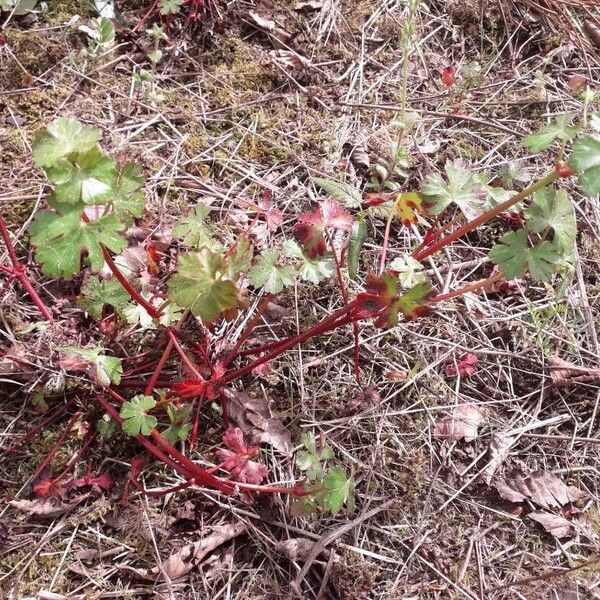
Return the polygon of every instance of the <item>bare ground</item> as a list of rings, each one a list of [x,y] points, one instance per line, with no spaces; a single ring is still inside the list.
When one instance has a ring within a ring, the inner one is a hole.
[[[510,295],[473,296],[445,304],[434,317],[381,332],[366,326],[360,333],[363,380],[377,392],[362,400],[353,377],[351,330],[310,342],[280,361],[271,378],[250,384],[267,395],[297,441],[302,430],[321,432],[357,478],[356,512],[305,519],[291,517],[286,498],[228,499],[198,489],[158,498],[134,495],[126,507],[118,503],[120,494],[87,499],[69,513],[41,521],[5,504],[0,522],[0,598],[280,598],[299,590],[299,597],[356,599],[395,598],[598,598],[600,391],[596,382],[552,387],[547,363],[553,355],[585,367],[599,365],[599,203],[573,193],[580,229],[576,275],[562,290],[520,281]],[[173,30],[157,78],[158,100],[151,100],[132,85],[132,71],[145,61],[148,44],[141,35],[120,31],[117,47],[90,62],[80,54],[86,39],[69,20],[75,13],[87,20],[86,7],[76,2],[55,3],[49,14],[30,24],[14,21],[4,31],[8,43],[0,49],[1,208],[26,256],[25,225],[48,191],[42,175],[31,167],[31,133],[58,115],[72,115],[103,130],[105,149],[143,164],[148,179],[146,193],[150,207],[143,224],[157,232],[169,226],[200,199],[213,198],[221,207],[223,228],[246,218],[239,203],[270,189],[286,217],[280,236],[288,235],[295,216],[318,196],[308,176],[338,177],[361,186],[367,173],[350,155],[360,147],[374,164],[386,155],[395,135],[395,112],[380,105],[397,105],[401,81],[400,31],[406,14],[401,3],[376,1],[331,1],[318,10],[298,11],[296,1],[268,5],[232,2],[220,25],[203,33]],[[519,142],[547,115],[578,109],[579,101],[566,87],[569,76],[580,73],[599,86],[598,54],[580,24],[595,18],[591,10],[567,6],[568,30],[509,2],[484,7],[451,1],[423,5],[409,71],[409,106],[421,116],[409,145],[410,165],[404,188],[416,188],[424,173],[442,170],[445,160],[459,158],[478,169],[497,170],[522,158],[531,178],[543,172],[542,159],[529,157]],[[512,444],[497,473],[545,471],[586,492],[588,498],[577,506],[587,516],[580,529],[559,541],[526,515],[534,505],[509,503],[481,478],[491,461],[490,443],[509,437]],[[15,284],[2,287],[3,345],[22,341],[36,370],[26,383],[3,374],[0,445],[7,450],[15,437],[41,419],[32,400],[38,387],[56,375],[37,360],[55,340],[19,332],[38,317]],[[248,531],[222,546],[182,581],[154,583],[137,579],[127,568],[159,567],[173,551],[206,535],[212,525],[246,522]],[[439,290],[454,289],[484,273],[489,242],[503,226],[495,223],[426,266]],[[30,497],[29,479],[66,426],[65,417],[26,443],[4,454],[0,471],[4,501]],[[334,284],[317,287],[299,286],[279,302],[285,308],[283,326],[292,332],[337,306]],[[449,115],[449,99],[438,78],[442,67],[477,61],[482,67],[482,82],[471,90],[460,115]],[[487,410],[475,440],[450,443],[434,438],[434,425],[465,403]],[[125,478],[134,444],[94,448],[95,464]],[[323,551],[306,563],[283,554],[278,543],[294,537],[320,541]],[[373,217],[362,272],[378,260],[384,224]],[[448,377],[447,368],[468,351],[480,358],[475,375],[465,378]],[[272,481],[293,481],[293,459],[269,455]],[[400,228],[392,232],[391,257],[405,253],[416,242],[414,231]],[[170,472],[149,466],[143,477],[148,488],[178,483]],[[65,304],[75,287],[46,283],[44,293]],[[64,466],[81,442],[75,431],[54,461]],[[262,32],[250,10],[276,22],[276,32]],[[50,411],[71,397],[49,399]],[[79,311],[67,308],[67,315],[77,320]]]

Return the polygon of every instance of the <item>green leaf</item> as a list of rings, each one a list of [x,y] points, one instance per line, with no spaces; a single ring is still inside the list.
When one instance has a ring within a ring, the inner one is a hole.
[[[161,15],[168,15],[175,14],[179,13],[184,2],[184,0],[160,0],[159,6],[159,10]]]
[[[334,456],[333,451],[327,443],[318,451],[315,437],[312,432],[306,432],[301,437],[301,441],[307,451],[299,451],[296,455],[296,465],[300,470],[305,472],[306,476],[309,481],[314,481],[323,477],[323,463],[327,460],[331,460]]]
[[[187,439],[192,429],[192,424],[187,422],[193,408],[193,404],[187,404],[180,408],[175,408],[172,404],[167,404],[166,411],[170,421],[170,426],[160,434],[172,444],[174,444],[179,441],[183,441]]]
[[[365,218],[363,213],[360,213],[357,217],[350,232],[347,258],[348,268],[348,272],[351,279],[356,279],[358,271],[360,259],[360,254],[366,238],[367,232],[367,228]]]
[[[329,279],[335,272],[335,264],[333,260],[329,258],[319,258],[311,259],[306,254],[294,240],[286,240],[283,245],[283,253],[287,258],[296,259],[301,261],[297,271],[298,275],[302,280],[317,284],[324,280]]]
[[[265,291],[274,294],[281,292],[284,288],[293,285],[295,280],[295,270],[290,266],[278,266],[277,264],[280,254],[279,250],[266,250],[258,257],[257,262],[249,271],[248,276],[251,285],[256,288],[264,287]]]
[[[334,514],[338,513],[342,508],[345,503],[348,504],[349,509],[352,510],[353,502],[353,483],[351,479],[347,478],[342,468],[338,466],[333,466],[328,471],[323,480],[324,491],[320,495],[320,500],[324,509],[329,511]]]
[[[395,258],[390,265],[390,270],[397,272],[400,283],[402,287],[410,287],[418,283],[424,283],[426,280],[426,275],[424,271],[424,266],[408,254],[406,255]]]
[[[500,243],[493,246],[489,253],[490,260],[499,266],[502,273],[506,279],[512,279],[524,276],[527,271],[535,281],[549,280],[552,274],[557,271],[557,263],[561,260],[562,254],[555,244],[546,240],[539,243],[535,246],[529,246],[528,233],[524,228],[519,230],[507,233],[500,238]]]
[[[129,296],[117,279],[115,278],[104,280],[97,277],[91,277],[87,282],[83,288],[80,296],[77,300],[77,306],[86,312],[91,316],[97,318],[101,318],[103,309],[106,305],[112,306],[116,313],[122,316],[123,310],[129,303]]]
[[[111,188],[109,192],[107,201],[112,203],[115,213],[120,219],[128,224],[135,218],[140,218],[143,213],[145,205],[145,194],[140,190],[144,183],[144,179],[141,168],[137,165],[130,163],[121,167],[112,183]]]
[[[213,251],[217,252],[222,249],[221,245],[218,241],[214,239],[214,233],[211,227],[205,224],[205,220],[210,213],[210,208],[202,204],[198,204],[193,215],[183,218],[173,230],[173,235],[183,240],[186,245],[191,248],[199,249],[206,247]]]
[[[105,440],[111,437],[115,431],[116,427],[114,420],[106,413],[96,422],[96,428],[100,436]]]
[[[15,16],[22,16],[27,14],[33,10],[37,4],[37,0],[0,0],[0,9],[11,13]]]
[[[571,139],[578,133],[578,128],[569,126],[575,115],[566,114],[559,116],[531,134],[525,137],[523,144],[526,148],[535,153],[540,152],[548,148],[556,139],[565,141]]]
[[[589,196],[600,194],[600,135],[588,135],[576,141],[573,145],[572,152],[569,161],[569,166],[579,173],[579,181],[585,193]]]
[[[226,259],[228,275],[229,279],[234,282],[238,280],[240,276],[248,271],[252,262],[253,256],[253,247],[248,237],[243,235],[237,242],[232,253],[227,255]]]
[[[102,135],[98,129],[82,125],[78,120],[69,118],[59,118],[54,121],[46,128],[35,133],[32,151],[35,167],[51,167],[58,161],[74,153],[85,153],[95,148]]]
[[[157,325],[153,317],[148,313],[144,307],[136,303],[130,303],[128,307],[123,310],[123,314],[127,323],[133,325],[139,325],[142,329],[147,330],[156,329]],[[170,301],[163,309],[159,319],[159,323],[164,326],[169,326],[181,319],[182,309]],[[165,303],[164,299],[158,297],[154,297],[150,292],[142,292],[141,296],[157,309]]]
[[[136,395],[131,400],[123,403],[120,411],[120,415],[124,420],[122,424],[123,430],[129,435],[134,436],[140,433],[145,436],[149,436],[154,428],[158,425],[156,417],[146,414],[146,411],[150,410],[156,406],[156,402],[153,397],[144,395]]]
[[[74,204],[82,202],[89,205],[107,203],[112,185],[116,177],[116,161],[103,155],[96,147],[85,153],[78,155],[73,163],[65,159],[60,160],[46,170],[49,181],[54,184],[54,191],[48,202],[53,206],[68,204]]]
[[[532,204],[524,213],[527,220],[527,228],[531,231],[537,233],[543,233],[546,229],[551,228],[554,234],[553,241],[562,251],[571,251],[577,234],[577,226],[572,204],[565,190],[556,191],[554,187],[547,187],[535,193]]]
[[[474,218],[482,212],[487,194],[483,189],[485,177],[465,167],[461,161],[448,162],[445,167],[447,181],[439,174],[432,174],[427,177],[421,186],[421,192],[427,201],[429,213],[433,215],[441,214],[450,204],[456,204],[468,219]]]
[[[63,349],[68,353],[72,355],[80,356],[95,367],[94,374],[96,378],[102,385],[107,386],[114,384],[119,385],[123,371],[121,360],[116,357],[109,356],[102,354],[103,348],[84,349],[75,347],[68,347]]]
[[[238,291],[233,282],[227,279],[228,267],[222,257],[207,248],[203,248],[198,252],[186,253],[180,256],[178,272],[171,279],[169,283],[169,298],[182,307],[189,308],[194,315],[200,317],[207,322],[212,321],[224,312],[238,307],[240,303]]]
[[[340,202],[348,208],[355,208],[360,207],[362,201],[362,197],[359,191],[353,186],[349,184],[317,177],[311,177],[310,180],[330,196]]]
[[[80,271],[82,251],[87,250],[89,263],[94,271],[101,269],[104,264],[104,259],[101,246],[102,243],[110,250],[117,253],[125,249],[126,241],[121,233],[125,227],[113,213],[97,220],[86,223],[81,220],[82,206],[65,207],[61,213],[46,211],[38,212],[29,229],[32,244],[36,247],[36,258],[45,274],[54,278],[63,277],[67,280]]]

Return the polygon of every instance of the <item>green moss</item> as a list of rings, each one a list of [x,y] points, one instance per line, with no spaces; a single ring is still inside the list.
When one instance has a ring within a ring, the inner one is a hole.
[[[95,16],[96,12],[91,0],[50,0],[49,4],[49,8],[44,17],[45,22],[51,25],[63,24],[71,19],[74,15],[85,16]]]

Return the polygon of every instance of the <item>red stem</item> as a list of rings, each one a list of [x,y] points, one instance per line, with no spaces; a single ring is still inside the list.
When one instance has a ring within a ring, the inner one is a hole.
[[[530,195],[552,183],[559,177],[555,170],[554,170],[542,178],[508,200],[500,204],[494,208],[464,224],[448,235],[437,241],[427,248],[417,250],[412,253],[413,258],[420,261],[434,254],[464,235],[486,223],[526,198]]]
[[[20,262],[18,258],[7,227],[2,215],[0,215],[0,233],[4,241],[10,259],[12,264],[12,275],[17,278],[32,300],[37,306],[45,320],[50,321],[54,321],[51,311],[44,303],[33,287],[26,274],[24,266]]]
[[[127,278],[123,274],[115,263],[106,247],[102,244],[102,249],[105,261],[112,273],[132,299],[146,310],[153,319],[159,319],[161,315],[160,311],[142,297],[140,293],[135,289]]]
[[[163,369],[167,361],[174,346],[172,340],[169,340],[165,349],[152,375],[145,388],[144,393],[146,395],[151,395],[156,386],[156,384]]]
[[[174,469],[188,479],[195,478],[198,483],[210,488],[216,489],[226,494],[234,493],[232,484],[216,477],[195,463],[176,449],[167,441],[162,437],[156,428],[151,431],[151,436],[156,445],[152,444],[148,439],[140,434],[135,436],[139,443],[140,443],[153,454],[158,457],[157,452],[161,454],[160,459],[167,464],[171,465]],[[98,398],[111,417],[121,424],[124,421],[114,407],[98,394]],[[123,403],[124,399],[118,394],[109,388],[106,388],[112,397]]]
[[[268,293],[261,302],[252,318],[248,323],[233,347],[222,362],[223,367],[227,367],[237,356],[240,348],[249,336],[256,326],[257,323],[264,313],[268,305],[272,298],[272,294]]]
[[[325,320],[303,333],[288,339],[279,344],[277,349],[242,367],[226,374],[214,382],[215,387],[224,385],[250,372],[257,367],[272,360],[280,355],[287,350],[314,336],[320,335],[328,331],[346,325],[354,320],[350,317],[342,315],[332,322],[328,319]],[[346,305],[344,313],[354,307],[356,301]]]

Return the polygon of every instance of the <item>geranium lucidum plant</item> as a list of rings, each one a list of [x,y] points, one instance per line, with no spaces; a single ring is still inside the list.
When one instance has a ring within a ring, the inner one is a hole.
[[[245,377],[305,341],[350,324],[355,337],[354,363],[357,381],[360,375],[359,324],[368,320],[382,329],[429,314],[438,302],[489,286],[503,278],[528,277],[537,281],[548,280],[571,263],[577,226],[568,193],[558,184],[576,174],[583,192],[591,196],[600,193],[600,136],[597,117],[577,123],[572,116],[560,116],[524,141],[532,152],[545,151],[557,142],[559,152],[547,175],[518,192],[490,186],[491,176],[473,173],[460,163],[448,163],[445,176],[429,176],[419,189],[365,196],[350,186],[326,180],[315,180],[330,196],[297,218],[293,239],[255,255],[252,232],[259,222],[272,231],[281,225],[282,215],[267,196],[251,207],[253,222],[232,246],[225,246],[209,223],[210,207],[199,205],[172,230],[179,242],[176,269],[165,277],[141,277],[126,263],[127,228],[144,213],[143,176],[136,165],[118,163],[99,148],[100,132],[73,119],[58,119],[37,134],[32,148],[35,166],[44,170],[54,190],[47,200],[48,208],[37,213],[29,231],[36,260],[47,277],[69,279],[84,271],[88,277],[80,292],[77,303],[92,318],[105,325],[106,338],[97,348],[61,348],[62,367],[88,370],[94,397],[106,414],[99,422],[99,430],[110,433],[109,418],[186,481],[176,489],[198,484],[230,495],[237,491],[294,494],[299,510],[309,511],[319,507],[336,512],[345,504],[352,507],[352,483],[325,442],[308,434],[301,439],[305,449],[297,455],[297,465],[306,479],[292,486],[263,484],[268,472],[259,461],[260,454],[229,421],[228,404],[233,389],[240,388]],[[519,227],[505,233],[491,249],[488,257],[499,267],[489,277],[440,296],[418,271],[421,263],[462,236],[526,202]],[[335,276],[340,290],[340,308],[299,334],[258,346],[245,346],[272,298],[299,279],[315,284]],[[122,324],[153,332],[153,344],[163,351],[145,366],[153,371],[147,381],[131,381],[123,388],[121,356],[108,355]],[[206,401],[220,401],[224,420],[223,448],[218,453],[221,463],[203,468],[175,446],[182,441],[195,446],[199,411]],[[388,218],[378,272],[361,273],[361,248],[367,236],[367,213],[384,210]],[[390,226],[396,217],[403,226],[426,226],[432,217],[438,218],[409,256],[386,263]],[[53,312],[38,294],[17,257],[2,218],[0,228],[12,263],[1,270],[22,284],[47,320],[53,320]],[[227,342],[231,329],[216,326],[245,312],[245,326],[233,344]],[[186,375],[172,380],[163,376],[167,365],[178,361]],[[346,286],[347,278],[364,279],[363,289],[352,299]],[[160,270],[156,249],[147,248],[148,269]],[[251,310],[249,285],[258,297]],[[449,210],[452,218],[442,220]]]

